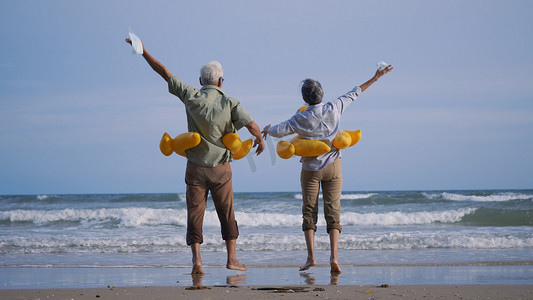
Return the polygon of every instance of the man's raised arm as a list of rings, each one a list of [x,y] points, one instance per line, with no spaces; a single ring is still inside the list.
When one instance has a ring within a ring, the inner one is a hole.
[[[168,82],[169,79],[172,75],[166,67],[147,52],[144,46],[144,43],[142,43],[143,49],[143,56],[153,70],[161,76],[164,80]],[[132,43],[133,42],[129,39],[125,39],[127,40],[125,41],[131,45]]]

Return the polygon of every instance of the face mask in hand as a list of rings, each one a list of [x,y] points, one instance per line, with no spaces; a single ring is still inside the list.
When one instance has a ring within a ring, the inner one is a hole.
[[[129,29],[129,36],[132,42],[132,54],[143,54],[143,47],[141,41],[138,36],[134,34],[130,26]]]

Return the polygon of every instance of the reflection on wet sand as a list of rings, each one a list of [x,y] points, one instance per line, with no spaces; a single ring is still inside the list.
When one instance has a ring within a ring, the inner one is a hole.
[[[305,278],[305,283],[308,285],[314,285],[316,281],[316,278],[311,276],[311,274],[306,272],[300,272],[300,276],[304,278]]]
[[[312,276],[311,273],[304,272],[300,272],[300,276],[304,278],[307,285],[314,285],[316,282],[316,277]],[[340,274],[331,274],[330,283],[330,285],[338,285]]]
[[[226,276],[226,286],[234,287],[247,284],[247,274],[240,274],[236,275]],[[304,281],[306,285],[317,285],[317,274],[321,278],[320,282],[324,282],[327,277],[324,278],[320,275],[324,273],[308,272],[299,272],[300,276]],[[191,274],[192,282],[192,286],[197,287],[202,287],[205,274]],[[330,285],[338,285],[341,274],[330,274]],[[208,277],[208,280],[212,282],[212,278]]]
[[[228,276],[226,279],[226,284],[231,286],[235,286],[245,284],[247,276],[245,274],[242,274],[238,275]],[[195,287],[203,286],[203,279],[205,274],[191,274],[192,278],[192,282]]]
[[[338,285],[340,274],[331,274],[330,283],[330,285]]]
[[[229,276],[226,278],[226,282],[228,285],[232,285],[235,286],[241,284],[245,284],[247,276],[245,274],[242,274],[238,275]]]
[[[193,286],[202,286],[203,284],[202,285],[204,274],[191,274],[192,278]]]

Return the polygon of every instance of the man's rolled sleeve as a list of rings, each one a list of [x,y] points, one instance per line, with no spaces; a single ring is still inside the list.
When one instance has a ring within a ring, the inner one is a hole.
[[[242,107],[238,101],[236,101],[236,104],[232,110],[232,117],[231,115],[233,125],[237,131],[246,125],[253,121],[253,120],[250,114]]]
[[[180,80],[177,76],[174,75],[169,78],[168,83],[168,89],[170,93],[178,97],[183,103],[183,99],[187,99],[187,96],[190,95],[196,91],[198,90],[192,86],[187,84]]]

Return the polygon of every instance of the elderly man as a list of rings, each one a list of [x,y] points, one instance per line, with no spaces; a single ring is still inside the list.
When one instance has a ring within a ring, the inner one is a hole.
[[[331,151],[322,155],[311,157],[301,157],[302,168],[300,177],[303,200],[302,207],[303,221],[302,228],[304,232],[308,254],[306,263],[301,267],[300,271],[306,270],[316,264],[314,252],[314,235],[317,228],[318,200],[321,185],[323,190],[324,212],[328,232],[330,239],[330,271],[333,275],[342,273],[338,261],[338,245],[339,235],[342,229],[340,222],[340,199],[342,187],[341,158],[340,150],[333,147]],[[364,91],[381,77],[392,70],[392,66],[388,65],[387,67],[378,69],[373,77],[362,85],[354,87],[351,91],[326,104],[321,103],[324,93],[321,85],[318,81],[309,78],[302,81],[301,91],[303,99],[309,106],[305,111],[296,113],[288,120],[274,126],[268,125],[264,128],[263,133],[265,137],[269,134],[275,137],[281,137],[291,134],[296,133],[303,138],[318,140],[328,140],[332,142],[339,130],[340,118],[345,109]]]
[[[226,244],[227,252],[227,269],[246,270],[247,266],[239,262],[236,257],[236,240],[239,234],[238,228],[234,213],[233,204],[232,174],[230,164],[232,155],[222,142],[222,136],[228,133],[237,131],[244,126],[256,138],[253,147],[257,147],[256,154],[259,155],[264,150],[264,144],[259,127],[252,119],[248,112],[240,105],[239,101],[226,95],[221,89],[223,82],[223,72],[221,64],[213,60],[202,67],[200,81],[201,89],[197,89],[183,82],[177,77],[171,74],[163,64],[158,61],[147,52],[143,44],[143,56],[153,70],[161,76],[168,84],[169,92],[178,97],[185,105],[189,131],[200,133],[202,139],[199,145],[186,151],[188,161],[186,170],[185,181],[187,185],[186,196],[188,216],[186,242],[191,246],[193,267],[192,274],[204,274],[200,252],[200,245],[203,241],[202,228],[208,192],[210,192],[220,221],[222,237]],[[126,39],[127,43],[132,43],[130,39]]]

